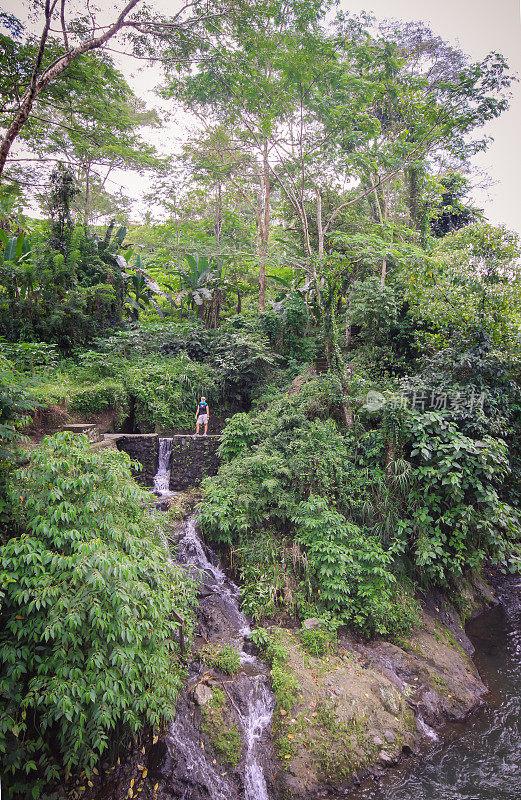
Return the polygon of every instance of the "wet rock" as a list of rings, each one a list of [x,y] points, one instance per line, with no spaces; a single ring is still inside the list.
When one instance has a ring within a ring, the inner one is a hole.
[[[213,699],[213,693],[211,689],[203,683],[198,683],[194,690],[194,698],[196,702],[200,707],[205,705]]]
[[[169,754],[167,744],[162,738],[148,750],[147,765],[148,773],[152,782],[160,781],[164,773],[167,763],[171,760]]]

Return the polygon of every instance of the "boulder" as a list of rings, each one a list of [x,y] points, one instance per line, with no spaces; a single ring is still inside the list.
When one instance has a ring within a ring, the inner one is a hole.
[[[202,683],[198,683],[194,690],[194,698],[196,703],[200,706],[204,706],[213,699],[213,692],[209,687]]]

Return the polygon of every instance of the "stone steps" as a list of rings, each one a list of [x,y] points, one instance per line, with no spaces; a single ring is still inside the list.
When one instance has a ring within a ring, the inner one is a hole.
[[[94,423],[77,423],[75,424],[70,424],[62,426],[62,430],[71,432],[76,435],[87,435],[90,442],[94,443],[102,441],[102,435],[97,427]]]
[[[77,423],[63,426],[61,430],[71,432],[76,435],[87,435],[90,443],[90,448],[95,451],[103,449],[117,449],[117,442],[122,438],[122,434],[102,434],[94,423]]]

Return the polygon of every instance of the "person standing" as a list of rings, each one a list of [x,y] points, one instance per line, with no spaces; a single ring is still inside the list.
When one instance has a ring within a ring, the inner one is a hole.
[[[195,436],[199,436],[199,428],[201,424],[204,425],[204,436],[207,436],[209,418],[210,414],[208,405],[204,396],[202,396],[200,401],[198,404],[195,417],[196,421],[196,431]]]

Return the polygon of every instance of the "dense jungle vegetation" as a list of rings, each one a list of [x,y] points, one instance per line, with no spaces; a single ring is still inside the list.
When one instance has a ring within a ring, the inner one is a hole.
[[[179,614],[187,621],[187,641],[194,623],[195,589],[186,571],[164,559],[160,519],[148,515],[152,495],[134,483],[127,455],[113,450],[94,452],[84,438],[54,432],[65,420],[108,420],[114,431],[169,433],[192,429],[196,401],[204,393],[216,418],[224,418],[218,476],[204,480],[199,514],[204,535],[230,559],[241,587],[243,608],[257,623],[318,617],[327,630],[346,624],[364,636],[398,637],[417,623],[421,593],[435,586],[457,601],[464,580],[491,559],[510,571],[518,569],[521,457],[519,240],[515,234],[491,224],[471,200],[473,155],[487,147],[483,126],[506,109],[511,76],[503,56],[493,52],[477,64],[420,24],[381,24],[367,16],[351,16],[317,0],[189,4],[176,18],[163,18],[134,1],[99,44],[79,4],[42,2],[37,30],[1,12],[0,285],[0,759],[6,797],[54,797],[52,786],[68,775],[90,770],[147,726],[158,726],[172,715],[184,668],[176,637]],[[161,99],[193,122],[174,157],[164,158],[147,140],[147,130],[167,125],[132,89],[115,61],[118,48],[161,64]],[[131,172],[146,172],[153,187],[141,218],[111,180]]]

